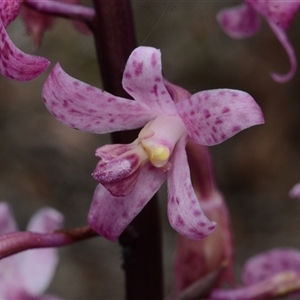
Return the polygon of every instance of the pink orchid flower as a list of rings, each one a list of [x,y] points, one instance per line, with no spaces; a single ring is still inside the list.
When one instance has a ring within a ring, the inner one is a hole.
[[[22,0],[0,0],[0,33],[1,37],[0,44],[0,73],[1,73],[8,78],[17,80],[22,81],[27,81],[35,78],[39,75],[49,66],[50,62],[46,59],[41,57],[30,55],[24,53],[16,47],[9,37],[6,31],[6,27],[18,16]]]
[[[243,300],[266,299],[278,298],[293,293],[300,291],[300,251],[287,248],[279,248],[262,253],[253,257],[247,261],[242,272],[243,287],[232,289],[231,290],[215,289],[210,295],[209,299],[218,300]]]
[[[238,90],[220,89],[200,92],[191,96],[188,92],[178,87],[176,91],[185,95],[184,99],[176,103],[176,95],[162,76],[160,51],[151,47],[139,47],[133,51],[128,60],[124,72],[122,83],[125,90],[134,100],[118,97],[84,83],[69,76],[57,64],[47,79],[43,88],[43,96],[46,107],[59,121],[73,128],[95,133],[104,133],[143,127],[135,141],[128,145],[107,145],[96,149],[96,155],[101,159],[92,175],[100,182],[96,189],[89,215],[90,226],[97,232],[112,241],[116,240],[125,228],[129,224],[148,202],[166,179],[168,183],[168,215],[171,226],[181,234],[192,239],[201,239],[213,231],[215,223],[208,220],[204,214],[191,184],[190,173],[185,148],[188,137],[197,143],[204,145],[214,145],[220,143],[246,128],[265,122],[260,108],[249,94]]]
[[[243,38],[256,34],[260,27],[259,13],[264,17],[286,51],[290,61],[290,69],[288,73],[284,75],[280,75],[275,73],[270,74],[275,81],[282,83],[289,81],[295,74],[297,67],[297,62],[293,47],[287,37],[285,32],[290,26],[300,4],[300,0],[288,1],[281,1],[267,0],[263,1],[255,0],[244,0],[244,4],[231,8],[221,10],[217,16],[217,19],[224,31],[232,38]]]
[[[0,260],[0,299],[37,300],[58,300],[57,297],[50,295],[43,295],[43,293],[49,285],[53,276],[58,260],[57,250],[53,248],[49,249],[40,249],[28,250]],[[36,213],[30,220],[28,225],[27,230],[33,232],[46,233],[57,229],[61,227],[63,220],[63,216],[56,210],[49,208],[43,208]],[[8,204],[0,202],[0,235],[4,235],[10,233],[18,231],[16,223]]]

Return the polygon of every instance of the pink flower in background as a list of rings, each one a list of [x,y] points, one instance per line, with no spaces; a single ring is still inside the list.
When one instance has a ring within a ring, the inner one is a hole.
[[[19,12],[20,7],[22,0],[0,0],[0,32],[1,36],[0,45],[0,72],[5,76],[11,79],[25,81],[33,79],[42,73],[50,64],[48,60],[44,58],[36,56],[26,54],[19,50],[14,44],[9,37],[6,31],[6,27],[16,18]]]
[[[221,10],[217,16],[217,19],[224,31],[232,38],[243,38],[256,34],[260,27],[260,23],[259,14],[264,17],[286,51],[290,61],[290,69],[288,73],[284,75],[274,73],[270,74],[275,81],[283,83],[291,79],[295,74],[297,67],[297,62],[293,48],[288,39],[285,32],[289,27],[300,5],[300,0],[288,1],[281,1],[267,0],[263,1],[255,0],[244,0],[244,4],[231,8]]]
[[[11,299],[26,300],[30,299],[39,300],[57,300],[57,297],[50,295],[42,295],[50,283],[54,274],[58,260],[57,250],[53,248],[49,249],[42,249],[28,250],[0,260],[0,299]],[[57,229],[61,227],[63,220],[63,216],[56,210],[49,208],[43,208],[36,213],[30,220],[28,225],[27,230],[32,232],[47,233]],[[9,233],[16,232],[18,229],[14,218],[8,205],[2,202],[0,205],[0,235],[2,236]]]
[[[89,215],[90,226],[101,235],[114,241],[148,202],[166,179],[168,183],[168,215],[171,226],[181,234],[192,239],[201,239],[213,231],[215,224],[207,219],[201,208],[192,186],[185,148],[188,138],[201,145],[215,145],[224,141],[244,129],[264,122],[262,113],[259,107],[250,95],[242,91],[226,89],[208,90],[191,95],[187,92],[166,82],[162,76],[160,50],[149,47],[139,47],[133,51],[128,60],[124,72],[122,84],[124,89],[134,100],[118,97],[84,83],[69,76],[57,64],[46,81],[43,90],[44,101],[48,109],[59,121],[73,128],[95,133],[104,133],[143,127],[135,141],[128,145],[107,145],[97,149],[96,154],[101,159],[92,175],[100,182],[96,189]],[[176,103],[176,93],[185,95],[184,99]]]
[[[291,190],[289,191],[289,195],[291,198],[298,199],[299,201],[300,197],[300,183],[296,183],[298,184],[295,184]]]
[[[300,291],[300,251],[287,248],[279,248],[262,253],[251,258],[247,261],[243,269],[242,274],[243,287],[231,289],[232,290],[219,289],[215,289],[210,295],[209,299],[220,300],[244,300],[265,299],[269,299],[281,297]]]
[[[23,5],[20,12],[28,33],[31,37],[34,45],[37,49],[40,45],[45,31],[51,28],[56,18],[50,15],[43,13],[37,11],[31,8],[27,7]],[[77,21],[73,21],[74,26],[83,33],[89,33],[89,29],[83,22]],[[58,0],[61,2],[71,4],[80,4],[80,0]]]

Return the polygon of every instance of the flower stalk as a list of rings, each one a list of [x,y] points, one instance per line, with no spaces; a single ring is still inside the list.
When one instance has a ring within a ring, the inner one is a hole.
[[[121,236],[119,240],[123,248],[124,266],[126,281],[126,300],[137,299],[163,299],[161,243],[161,231],[157,199],[154,197],[143,210],[134,220],[131,224],[138,236],[136,237],[130,234],[131,231],[125,231]],[[115,1],[104,1],[94,0],[94,7],[96,15],[94,21],[93,31],[99,64],[102,76],[103,86],[105,90],[115,95],[128,98],[128,96],[121,86],[122,77],[125,65],[130,54],[137,45],[135,37],[133,19],[129,0],[119,0],[117,6]],[[138,135],[138,130],[122,132],[116,132],[112,134],[113,143],[129,143],[136,139]]]

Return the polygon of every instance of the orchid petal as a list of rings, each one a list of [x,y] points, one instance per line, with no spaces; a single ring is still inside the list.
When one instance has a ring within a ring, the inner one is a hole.
[[[150,163],[146,163],[142,169],[137,182],[131,193],[124,197],[118,197],[112,196],[100,183],[96,188],[93,199],[88,218],[89,223],[92,228],[102,236],[112,241],[115,241],[127,226],[144,207],[166,179],[166,173],[154,167]]]
[[[284,83],[290,80],[294,75],[297,69],[297,61],[295,53],[293,48],[286,34],[280,27],[275,24],[271,22],[269,22],[269,24],[273,31],[284,48],[285,49],[289,59],[290,63],[290,69],[288,73],[284,75],[281,75],[274,73],[271,74],[272,78],[277,82],[282,83]]]
[[[285,249],[276,249],[262,253],[251,258],[246,263],[243,272],[243,279],[244,287],[229,290],[217,289],[210,294],[210,299],[219,300],[242,300],[271,299],[290,294],[300,289],[300,252],[296,250],[287,248]]]
[[[46,58],[26,54],[18,49],[13,43],[9,37],[1,20],[0,21],[0,34],[1,38],[0,43],[0,72],[8,78],[17,80],[22,81],[27,81],[33,79],[39,75],[49,66],[50,63]]]
[[[268,22],[272,22],[284,30],[288,29],[295,15],[300,4],[299,0],[288,1],[284,1],[264,0],[265,1],[257,0],[245,0],[245,2],[252,6],[256,11],[264,16]]]
[[[242,273],[243,283],[246,285],[250,285],[258,283],[262,281],[270,278],[277,274],[282,273],[286,271],[294,271],[300,275],[300,252],[297,250],[286,248],[279,248],[273,250],[267,251],[251,258],[246,262]]]
[[[186,137],[182,137],[177,144],[174,150],[172,157],[170,161],[172,166],[168,172],[168,215],[171,226],[178,232],[188,238],[196,240],[201,239],[210,234],[214,230],[216,223],[209,221],[202,211],[201,207],[192,187],[189,168],[185,149],[186,143]]]
[[[53,248],[41,249],[29,250],[20,254],[19,257],[19,261],[20,273],[22,274],[24,289],[29,295],[40,295],[49,285],[53,277],[58,261],[58,256],[57,249]],[[63,218],[62,214],[55,210],[50,208],[45,208],[38,211],[31,219],[28,225],[28,231],[31,231],[43,233],[47,233],[60,228],[63,222]]]
[[[210,146],[218,144],[229,138],[248,127],[264,123],[263,115],[260,108],[254,100],[249,94],[238,90],[222,89],[215,89],[196,93],[188,100],[183,100],[176,104],[178,113],[185,124],[189,135],[195,142],[204,145]]]
[[[245,4],[240,5],[235,7],[229,8],[224,9],[219,12],[217,16],[217,20],[225,33],[229,36],[233,38],[244,38],[256,34],[260,27],[260,20],[258,15],[253,8],[249,5]]]
[[[151,47],[138,47],[133,51],[128,59],[123,76],[122,85],[129,95],[130,95],[138,102],[142,105],[147,107],[157,113],[176,114],[174,103],[164,84],[162,73],[161,60],[161,54],[159,50]]]
[[[186,90],[185,89],[170,82],[165,79],[164,78],[164,82],[165,86],[167,89],[174,102],[176,103],[184,99],[186,99],[190,98],[191,94]]]
[[[92,175],[95,179],[101,183],[112,195],[117,196],[125,196],[129,194],[133,189],[137,181],[143,164],[143,160],[138,154],[133,151],[128,151],[128,152],[115,158],[107,160],[103,159],[98,163]]]
[[[64,124],[73,128],[94,133],[104,133],[122,130],[134,129],[142,126],[155,117],[155,114],[148,109],[141,106],[138,102],[115,96],[73,78],[63,71],[58,63],[54,68],[44,84],[43,91],[43,96],[45,104],[51,114]]]
[[[0,3],[0,18],[5,28],[18,16],[21,4],[23,0],[1,0]]]
[[[292,198],[300,200],[300,183],[296,183],[298,184],[295,184],[289,192],[289,196]]]
[[[8,204],[4,202],[0,202],[0,235],[1,235],[17,231],[18,229],[18,227],[15,221],[15,219],[13,215],[9,205]]]

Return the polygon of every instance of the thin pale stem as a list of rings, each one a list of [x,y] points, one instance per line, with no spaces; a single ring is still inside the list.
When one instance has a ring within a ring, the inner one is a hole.
[[[15,232],[3,235],[0,238],[0,259],[30,249],[38,248],[59,247],[65,246],[83,240],[93,237],[100,236],[88,226],[66,230],[58,230],[52,233],[46,233],[24,232]]]
[[[91,23],[95,16],[95,12],[93,8],[80,5],[64,3],[59,1],[47,0],[39,1],[41,0],[25,0],[23,4],[37,11],[55,16],[58,16],[74,20],[78,20],[82,21],[86,23]]]

